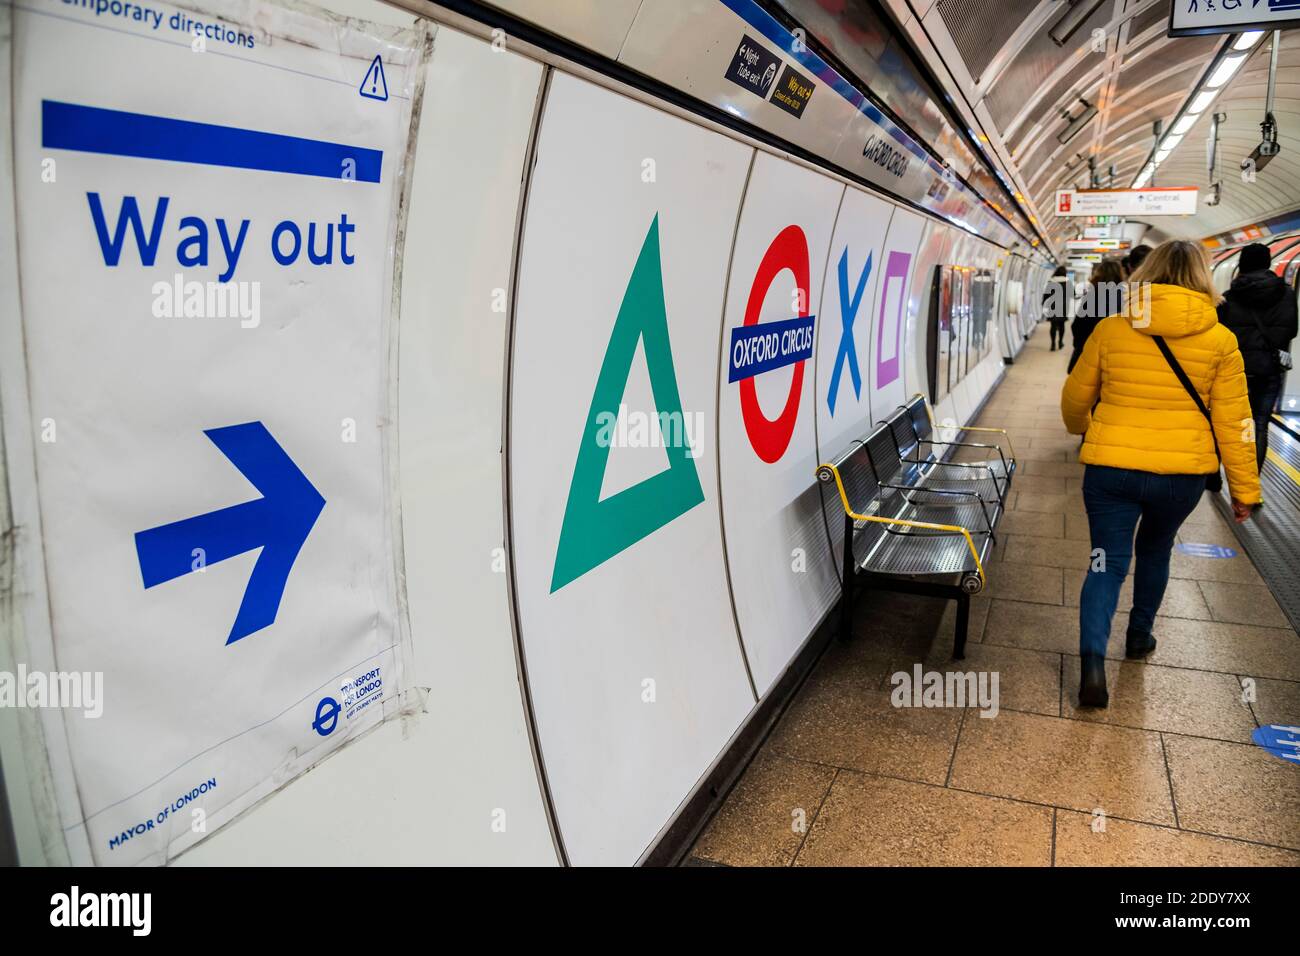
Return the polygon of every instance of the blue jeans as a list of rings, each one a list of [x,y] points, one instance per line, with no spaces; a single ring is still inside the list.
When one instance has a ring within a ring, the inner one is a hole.
[[[1196,506],[1205,488],[1206,475],[1162,475],[1136,470],[1087,465],[1083,481],[1083,494],[1089,523],[1092,552],[1080,599],[1080,654],[1104,656],[1119,595],[1135,551],[1137,558],[1129,630],[1150,634],[1168,582],[1171,554],[1177,530]]]

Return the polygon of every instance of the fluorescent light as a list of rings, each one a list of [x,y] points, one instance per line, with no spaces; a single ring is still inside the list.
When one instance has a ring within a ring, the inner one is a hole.
[[[1216,89],[1224,85],[1233,75],[1246,58],[1244,55],[1228,56],[1218,64],[1205,84],[1207,89]]]
[[[1199,114],[1189,114],[1182,117],[1174,126],[1171,131],[1171,134],[1180,136],[1186,133],[1195,123],[1199,118]]]
[[[1214,98],[1217,92],[1213,90],[1203,90],[1197,94],[1188,109],[1188,113],[1198,114],[1202,112],[1207,108]]]
[[[1242,51],[1250,49],[1263,35],[1265,31],[1251,31],[1240,34],[1232,48],[1237,51]]]
[[[1141,189],[1145,187],[1149,181],[1149,174],[1144,174],[1134,181],[1132,189]]]
[[[1171,134],[1162,139],[1161,147],[1167,152],[1172,151],[1181,141],[1183,137],[1181,134],[1177,135]]]
[[[1162,149],[1155,154],[1154,158],[1154,162],[1158,164],[1162,163],[1168,156],[1170,151],[1167,149]]]

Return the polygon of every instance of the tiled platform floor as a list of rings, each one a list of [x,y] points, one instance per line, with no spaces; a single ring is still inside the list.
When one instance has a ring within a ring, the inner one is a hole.
[[[1175,553],[1170,585],[1157,626],[1158,649],[1145,663],[1123,661],[1123,636],[1130,592],[1126,585],[1110,646],[1108,710],[1078,710],[1078,596],[1089,553],[1076,439],[1064,433],[1057,404],[1069,352],[1048,352],[1046,328],[1040,328],[990,400],[981,422],[1009,428],[1021,466],[984,593],[974,599],[967,658],[949,667],[953,610],[932,599],[875,593],[858,600],[852,643],[832,645],[690,854],[690,862],[736,865],[1300,865],[1300,770],[1251,744],[1251,732],[1262,723],[1300,724],[1300,642],[1247,556],[1212,560]],[[893,708],[889,676],[918,662],[935,670],[998,671],[1001,713],[985,719],[975,709]],[[1207,498],[1184,526],[1180,540],[1240,546]]]

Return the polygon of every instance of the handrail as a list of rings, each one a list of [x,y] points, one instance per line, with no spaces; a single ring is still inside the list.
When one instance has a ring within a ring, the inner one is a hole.
[[[984,426],[963,425],[945,426],[946,427],[953,427],[960,431],[968,431],[997,433],[1003,435],[1007,441],[1009,451],[1013,460],[1015,459],[1014,448],[1007,429]],[[922,393],[916,393],[912,397],[922,399],[925,408],[933,431],[938,429],[930,403]]]
[[[984,570],[970,532],[967,528],[960,526],[859,514],[853,511],[837,467],[828,463],[823,463],[816,469],[816,475],[821,482],[828,480],[827,475],[833,475],[846,515],[855,520],[958,533],[963,535],[974,560],[982,589],[986,583]]]

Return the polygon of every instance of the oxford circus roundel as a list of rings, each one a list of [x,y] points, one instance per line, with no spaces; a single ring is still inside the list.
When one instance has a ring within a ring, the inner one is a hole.
[[[809,254],[806,236],[798,225],[789,225],[778,234],[767,249],[758,267],[749,292],[742,327],[732,330],[729,380],[739,381],[741,410],[745,429],[754,451],[765,463],[775,463],[784,455],[793,435],[801,400],[805,361],[812,355],[812,331],[814,316],[809,314],[810,293]],[[759,319],[765,299],[776,277],[786,269],[793,273],[798,294],[798,314],[789,320],[759,324]],[[767,419],[758,401],[755,379],[759,374],[793,364],[793,373],[785,405],[775,419]]]

